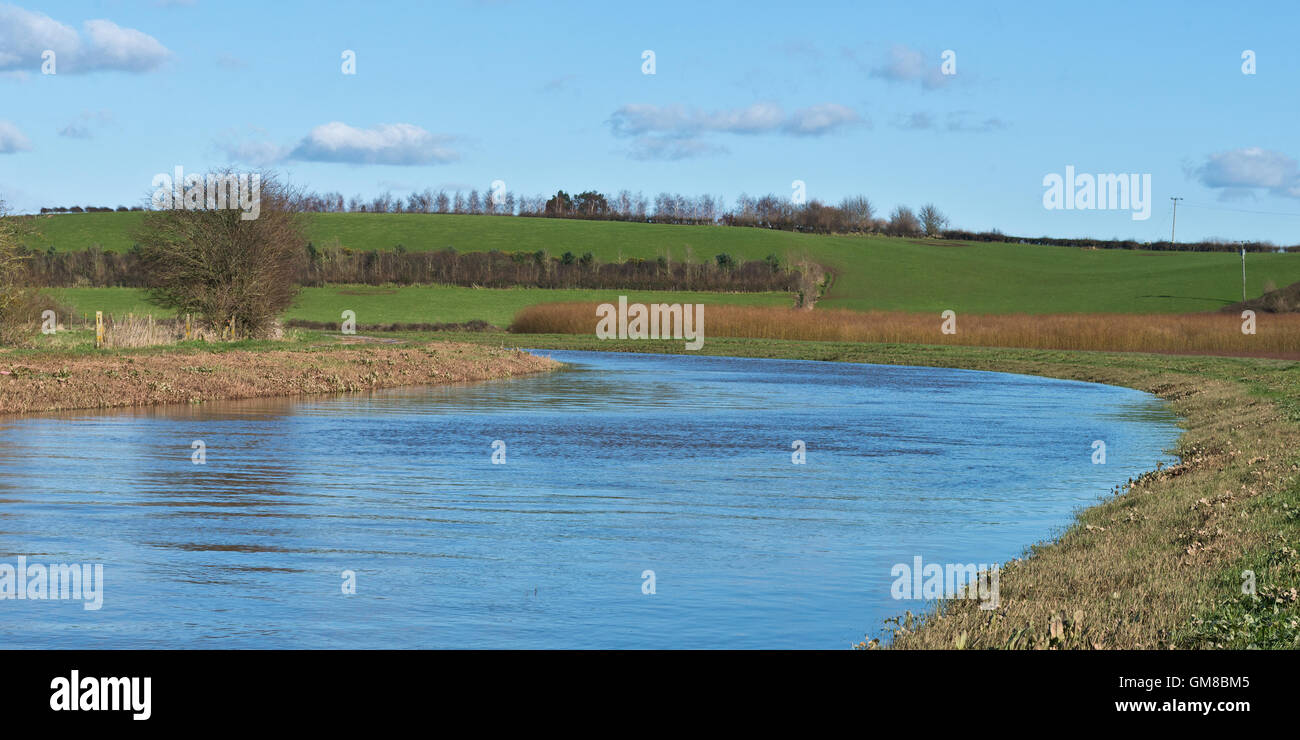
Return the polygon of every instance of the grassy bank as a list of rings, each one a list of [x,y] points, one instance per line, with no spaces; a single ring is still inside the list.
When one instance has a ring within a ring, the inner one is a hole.
[[[773,253],[783,260],[807,259],[834,269],[839,275],[823,305],[827,308],[930,312],[952,309],[960,314],[1051,313],[1179,313],[1214,310],[1241,300],[1241,266],[1238,254],[1083,249],[1026,244],[984,243],[881,237],[815,235],[760,229],[462,215],[345,213],[308,215],[308,238],[319,247],[337,245],[360,251],[395,249],[399,245],[412,252],[453,248],[462,252],[498,250],[510,252],[591,253],[602,262],[639,258],[702,261],[724,252],[739,260],[761,260]],[[130,231],[140,222],[140,213],[59,214],[33,219],[38,232],[26,242],[40,250],[81,250],[97,243],[107,250],[124,251],[131,247]],[[1259,296],[1268,281],[1279,287],[1300,281],[1300,254],[1250,254],[1247,258],[1247,294]]]
[[[377,344],[341,344],[334,338],[313,340],[314,333],[297,342],[239,342],[211,345],[195,341],[167,348],[103,351],[86,350],[82,345],[61,349],[0,351],[0,414],[24,413],[178,403],[200,403],[215,400],[359,391],[410,385],[432,385],[499,378],[554,369],[558,364],[526,353],[481,345],[440,342],[409,342],[399,345]]]
[[[890,627],[894,646],[906,648],[1300,648],[1300,422],[1300,363],[1260,359],[902,345],[708,338],[701,354],[950,367],[1010,372],[1122,385],[1146,391],[1165,399],[1183,419],[1177,466],[1148,474],[1100,504],[1083,511],[1054,541],[1029,546],[1023,559],[1004,565],[1000,579],[1000,609],[981,612],[973,601],[949,601],[943,608]],[[681,341],[600,341],[585,335],[481,335],[465,337],[471,341],[541,348],[682,353]],[[1243,571],[1254,572],[1256,595],[1243,595]],[[882,625],[862,625],[871,636],[887,636]]]

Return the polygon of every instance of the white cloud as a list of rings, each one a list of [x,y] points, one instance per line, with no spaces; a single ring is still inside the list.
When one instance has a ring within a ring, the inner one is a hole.
[[[705,132],[723,132],[745,134],[758,133],[775,130],[781,126],[784,115],[780,107],[770,103],[757,103],[744,108],[708,112],[695,109],[690,111],[681,105],[658,106],[650,104],[631,104],[622,106],[612,114],[609,122],[615,135],[630,136],[652,133],[687,135]]]
[[[112,70],[132,72],[145,72],[156,68],[171,57],[171,52],[153,37],[138,30],[121,27],[111,21],[102,19],[86,21],[80,34],[71,27],[40,13],[6,4],[0,6],[0,71],[40,71],[43,61],[42,55],[47,49],[55,52],[56,74],[81,74],[98,71]]]
[[[458,153],[448,147],[451,137],[435,135],[418,126],[409,123],[381,124],[369,129],[356,128],[340,122],[332,122],[315,127],[289,154],[290,159],[306,161],[393,165],[422,165],[446,163],[459,158]]]
[[[870,72],[872,77],[883,79],[894,82],[920,82],[923,88],[934,89],[946,85],[952,77],[942,74],[938,57],[929,60],[921,51],[899,44],[895,44],[884,61]]]
[[[1226,151],[1209,155],[1204,163],[1193,171],[1203,185],[1222,190],[1225,196],[1237,195],[1258,189],[1265,189],[1276,195],[1300,198],[1300,167],[1296,160],[1282,153],[1257,147],[1251,147]]]
[[[266,139],[263,131],[256,130],[256,137],[243,137],[236,131],[227,132],[220,137],[216,146],[223,151],[231,161],[256,167],[266,167],[285,161],[292,148],[277,144]]]
[[[424,165],[445,163],[458,159],[459,154],[448,146],[454,137],[433,134],[418,126],[409,123],[381,124],[369,129],[361,129],[339,122],[331,122],[314,128],[296,144],[287,146],[271,141],[264,130],[250,127],[247,131],[231,130],[222,134],[214,144],[232,161],[263,167],[290,161],[302,161],[390,165]]]
[[[861,122],[861,117],[848,107],[831,102],[797,110],[788,116],[779,105],[771,103],[756,103],[746,107],[713,111],[688,109],[681,105],[658,106],[649,104],[630,104],[622,106],[613,113],[608,122],[614,134],[620,136],[638,136],[648,134],[687,136],[705,133],[756,134],[771,133],[783,133],[795,135],[819,135],[840,127]]]
[[[84,24],[90,47],[87,57],[91,67],[98,69],[112,69],[137,72],[148,71],[160,65],[170,57],[170,52],[154,38],[138,30],[123,28],[107,20],[91,20]]]
[[[628,104],[617,109],[607,122],[615,136],[636,138],[628,153],[631,158],[673,160],[723,153],[727,151],[724,147],[710,143],[704,137],[710,134],[756,135],[761,134],[781,134],[793,136],[819,136],[847,126],[867,123],[857,112],[843,105],[826,103],[800,109],[788,114],[777,104],[763,102],[740,108],[708,111],[677,105]]]
[[[782,128],[787,133],[803,136],[817,136],[832,131],[837,128],[862,122],[856,111],[842,105],[831,103],[826,103],[797,110],[785,121]]]
[[[24,134],[13,124],[4,120],[0,120],[0,154],[7,154],[30,150],[30,142]]]

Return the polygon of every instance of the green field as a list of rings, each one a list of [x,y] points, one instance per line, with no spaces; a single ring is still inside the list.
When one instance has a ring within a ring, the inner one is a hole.
[[[508,326],[516,312],[529,305],[558,301],[617,302],[619,295],[627,295],[630,302],[696,303],[775,306],[791,305],[791,297],[782,293],[707,293],[587,290],[483,289],[442,286],[377,287],[342,285],[303,289],[294,307],[285,313],[285,318],[339,323],[343,310],[354,310],[358,324],[417,323],[460,323],[480,319],[499,327]],[[115,315],[127,314],[165,316],[174,314],[149,304],[144,290],[124,288],[67,288],[52,291],[61,303],[92,317],[96,310]]]
[[[404,248],[415,251],[453,247],[461,251],[545,251],[552,255],[591,252],[603,262],[635,257],[705,260],[724,252],[740,259],[761,259],[772,253],[790,261],[805,258],[835,269],[838,278],[821,307],[939,312],[950,308],[960,313],[1185,312],[1214,310],[1241,299],[1241,263],[1236,253],[1147,252],[1013,244],[971,244],[881,237],[821,236],[747,228],[685,226],[486,216],[358,213],[312,215],[308,236],[318,246],[338,245],[359,250]],[[73,250],[96,244],[113,251],[130,248],[129,233],[142,213],[67,214],[38,218],[39,234],[27,242],[42,249]],[[1247,294],[1257,297],[1269,281],[1279,288],[1300,281],[1300,254],[1252,254],[1247,257]],[[490,299],[482,310],[497,311],[496,299]],[[475,293],[468,300],[485,300]]]

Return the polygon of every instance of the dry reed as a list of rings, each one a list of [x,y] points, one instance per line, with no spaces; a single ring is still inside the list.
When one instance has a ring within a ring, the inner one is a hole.
[[[955,333],[944,333],[941,315],[900,312],[859,312],[841,309],[806,311],[773,307],[705,305],[704,337],[733,337],[822,341],[1006,347],[1038,349],[1215,354],[1300,358],[1300,315],[1258,313],[1254,334],[1243,333],[1243,319],[1234,314],[1154,314],[956,315]],[[520,311],[509,329],[515,333],[593,334],[597,325],[596,304],[582,303],[540,304]]]

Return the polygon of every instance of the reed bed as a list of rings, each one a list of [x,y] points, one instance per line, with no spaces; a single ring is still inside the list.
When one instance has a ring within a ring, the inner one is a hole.
[[[766,339],[1029,348],[1033,349],[1214,354],[1300,358],[1300,315],[1257,313],[1254,334],[1243,333],[1244,320],[1237,314],[1142,314],[955,315],[955,333],[944,333],[944,320],[938,313],[860,312],[845,310],[809,310],[705,304],[704,336]],[[597,322],[596,303],[537,304],[518,313],[509,331],[528,333],[594,334]]]
[[[150,316],[137,316],[129,314],[125,317],[108,315],[104,316],[104,346],[110,348],[133,348],[172,345],[187,340],[185,318],[160,319]],[[231,340],[227,330],[215,330],[200,326],[197,321],[192,321],[187,339],[210,342]],[[283,339],[283,331],[277,323],[264,338]],[[93,330],[93,321],[88,326]]]
[[[127,348],[174,344],[183,339],[185,332],[184,322],[172,320],[156,320],[150,316],[141,317],[129,316],[124,319],[116,319],[112,317],[106,317],[104,336],[105,347],[116,348]]]

